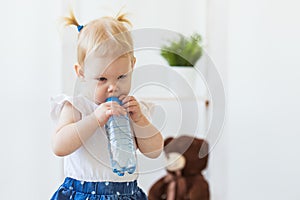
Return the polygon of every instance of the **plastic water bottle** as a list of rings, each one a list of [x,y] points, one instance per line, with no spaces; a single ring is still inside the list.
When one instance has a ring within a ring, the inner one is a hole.
[[[111,165],[114,173],[118,174],[119,176],[123,176],[126,171],[130,174],[134,173],[136,166],[136,148],[133,133],[131,129],[129,118],[127,113],[126,115],[122,115],[118,116],[115,115],[111,116],[105,126],[106,131],[108,139],[108,146],[110,154]],[[106,98],[106,102],[115,101],[122,105],[122,102],[116,97],[111,97],[107,99]]]

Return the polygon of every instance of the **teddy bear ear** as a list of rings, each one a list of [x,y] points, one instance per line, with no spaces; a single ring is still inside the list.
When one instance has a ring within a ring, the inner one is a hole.
[[[166,138],[164,142],[164,146],[166,146],[175,138],[171,137],[167,137],[169,138]]]
[[[209,147],[208,143],[204,140],[202,140],[202,144],[199,151],[199,158],[201,159],[207,156],[208,156]]]

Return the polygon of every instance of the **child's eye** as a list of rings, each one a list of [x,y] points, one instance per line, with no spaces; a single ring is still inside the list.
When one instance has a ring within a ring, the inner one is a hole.
[[[108,80],[104,77],[99,77],[101,78],[97,78],[97,80],[102,82]]]
[[[126,75],[122,75],[117,78],[120,79],[126,78]]]

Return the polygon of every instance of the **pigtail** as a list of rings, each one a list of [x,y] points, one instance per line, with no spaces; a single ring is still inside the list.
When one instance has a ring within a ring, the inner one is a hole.
[[[68,17],[64,17],[63,19],[66,26],[71,25],[73,25],[77,27],[80,26],[76,18],[75,17],[73,10],[71,10],[69,15]]]
[[[120,11],[116,17],[117,21],[128,24],[128,25],[132,27],[132,23],[125,17],[129,14],[125,13],[120,13]]]

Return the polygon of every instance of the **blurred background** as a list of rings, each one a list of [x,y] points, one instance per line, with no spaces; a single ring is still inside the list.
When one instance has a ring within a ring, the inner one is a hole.
[[[63,177],[62,170],[62,158],[58,158],[52,153],[50,139],[55,126],[50,118],[50,97],[63,92],[72,93],[74,81],[73,64],[75,60],[77,34],[75,28],[62,28],[58,18],[67,14],[71,6],[74,10],[81,24],[85,24],[92,19],[106,15],[115,15],[121,8],[130,13],[129,17],[133,24],[133,29],[148,28],[158,28],[171,30],[186,35],[198,32],[202,35],[207,52],[214,62],[223,80],[226,94],[226,118],[221,138],[211,153],[207,175],[213,200],[288,199],[300,199],[300,191],[297,186],[300,175],[300,148],[298,144],[300,130],[299,125],[300,103],[300,63],[298,54],[300,50],[300,12],[299,14],[300,2],[295,0],[255,0],[251,1],[239,0],[194,0],[182,1],[178,0],[152,1],[141,0],[113,1],[97,0],[62,1],[13,0],[9,1],[1,1],[0,11],[1,21],[0,53],[1,77],[0,82],[1,100],[0,109],[2,114],[1,121],[1,157],[0,174],[2,179],[0,185],[1,199],[26,199],[31,200],[49,199],[61,183]],[[146,191],[154,180],[147,175],[141,175],[140,184]],[[155,57],[151,62],[164,63],[161,58]],[[162,175],[157,175],[157,180]]]

